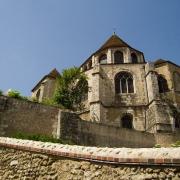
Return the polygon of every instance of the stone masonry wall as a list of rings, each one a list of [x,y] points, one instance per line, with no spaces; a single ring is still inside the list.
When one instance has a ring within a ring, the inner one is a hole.
[[[134,129],[142,131],[145,130],[145,111],[143,108],[147,103],[147,93],[145,77],[145,64],[123,64],[119,65],[105,64],[103,65],[98,65],[94,66],[92,70],[87,71],[86,74],[88,77],[88,81],[90,89],[89,95],[90,109],[90,119],[94,121],[101,122],[109,125],[120,126],[121,116],[125,114],[130,112],[133,116],[135,120],[133,125]],[[114,79],[116,74],[125,71],[129,72],[133,75],[134,81],[134,89],[135,93],[129,94],[115,94],[115,88]]]
[[[153,147],[156,143],[154,135],[149,133],[136,131],[134,130],[130,130],[118,127],[109,126],[93,122],[88,122],[80,120],[79,121],[78,129],[79,139],[79,144],[86,145],[98,146],[113,147]]]
[[[161,134],[161,136],[154,136],[154,134],[132,130],[124,129],[120,127],[116,127],[98,123],[84,121],[79,118],[77,114],[54,107],[44,105],[27,101],[10,98],[4,96],[0,96],[0,136],[6,136],[10,137],[14,135],[19,132],[29,134],[38,134],[51,136],[72,142],[76,144],[97,146],[120,147],[153,147],[157,143],[167,146],[179,140],[180,135],[170,134],[168,136],[169,141],[166,141],[166,134]]]
[[[50,180],[73,180],[77,179],[82,180],[130,180],[128,179],[142,180],[161,179],[176,180],[180,179],[180,148],[145,149],[115,148],[100,148],[77,146],[71,146],[59,144],[46,143],[12,139],[6,138],[0,138],[0,179],[4,180],[15,179],[41,180],[45,179]]]
[[[77,144],[84,145],[98,146],[107,147],[153,147],[156,143],[156,141],[154,135],[149,133],[132,130],[127,129],[118,127],[111,126],[94,122],[90,122],[79,119],[76,114],[74,114],[67,112],[61,112],[60,131],[60,135],[61,139],[68,140],[69,140]]]
[[[3,136],[11,136],[19,132],[35,134],[42,134],[52,136],[52,135],[56,137],[58,124],[58,117],[59,109],[57,108],[35,103],[29,101],[19,100],[13,98],[9,98],[4,96],[0,96],[0,135]]]

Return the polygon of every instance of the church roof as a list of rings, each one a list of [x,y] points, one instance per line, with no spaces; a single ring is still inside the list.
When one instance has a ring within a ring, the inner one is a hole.
[[[55,67],[48,75],[45,76],[49,77],[56,78],[59,76],[60,76],[60,74],[56,69]]]
[[[156,66],[162,65],[166,63],[171,64],[178,67],[179,69],[180,67],[179,65],[172,62],[168,60],[161,59],[157,59],[154,63],[155,67]]]
[[[102,46],[87,59],[81,66],[85,64],[86,62],[90,60],[93,55],[102,51],[109,48],[120,47],[127,47],[134,50],[139,52],[142,53],[142,52],[138,50],[133,48],[124,41],[118,36],[115,34],[113,34]]]
[[[166,63],[167,61],[162,59],[158,59],[153,63],[156,65],[163,64],[161,63]]]
[[[59,76],[60,76],[60,74],[56,69],[55,67],[51,72],[43,77],[35,86],[31,91],[33,92],[45,79],[49,77],[55,79]]]
[[[118,36],[114,34],[100,47],[101,48],[97,51],[99,51],[112,47],[129,47],[132,48]]]

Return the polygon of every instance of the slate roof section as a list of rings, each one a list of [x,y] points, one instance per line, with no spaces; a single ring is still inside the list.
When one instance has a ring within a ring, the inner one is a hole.
[[[114,34],[115,35],[113,35],[102,45],[98,51],[99,51],[110,48],[111,47],[127,47],[131,48],[128,44],[121,39],[121,38]]]
[[[143,54],[144,53],[138,50],[133,48],[124,41],[118,36],[115,34],[113,34],[102,46],[87,59],[81,66],[82,66],[90,60],[93,55],[102,51],[109,48],[123,47],[127,47],[138,52]]]
[[[166,64],[166,63],[171,64],[179,68],[180,68],[180,66],[179,65],[172,62],[168,60],[161,59],[157,59],[154,63],[155,67],[156,67]]]

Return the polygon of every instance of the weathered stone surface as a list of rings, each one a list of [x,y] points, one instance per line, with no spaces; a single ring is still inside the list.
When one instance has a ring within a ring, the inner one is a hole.
[[[11,179],[43,180],[47,179],[52,180],[66,180],[70,179],[77,180],[107,180],[111,179],[116,180],[124,180],[134,179],[136,180],[165,179],[180,180],[180,167],[162,166],[155,166],[145,165],[147,166],[125,164],[124,165],[116,164],[117,165],[85,161],[83,160],[72,160],[67,158],[57,157],[53,156],[22,151],[3,148],[0,148],[1,151],[0,156],[0,179],[4,180]],[[90,152],[97,153],[99,148],[89,148],[91,147],[83,148],[74,146],[79,152],[85,149]],[[113,152],[113,148],[100,148],[108,153]],[[164,148],[161,150],[159,149],[154,152],[158,153],[158,151],[163,152],[156,155],[158,157],[163,154]],[[143,155],[149,157],[148,153],[146,153],[146,149],[143,149],[144,153],[142,151],[141,156]],[[124,155],[126,157],[125,152],[130,152],[130,149],[123,148]],[[65,146],[66,150],[74,147]],[[154,155],[152,151],[151,156]],[[173,153],[171,156],[175,156]],[[46,163],[50,161],[52,163]],[[133,155],[136,156],[136,154]]]
[[[7,102],[1,105],[4,106],[0,112],[0,136],[11,136],[19,132],[30,134],[39,134],[57,137],[68,142],[72,142],[80,145],[112,147],[152,147],[158,143],[162,144],[169,145],[179,140],[180,136],[176,133],[172,134],[158,133],[154,134],[145,132],[141,132],[124,128],[119,127],[115,127],[107,123],[103,124],[92,122],[85,121],[80,119],[77,114],[59,109],[55,107],[51,107],[36,103],[10,98],[4,96],[0,96],[0,102]],[[121,111],[117,110],[118,114]],[[112,115],[117,114],[113,112]],[[137,114],[141,114],[138,111]]]

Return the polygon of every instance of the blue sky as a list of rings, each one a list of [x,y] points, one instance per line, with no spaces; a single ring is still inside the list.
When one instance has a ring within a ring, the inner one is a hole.
[[[65,68],[73,66],[78,66],[104,43],[113,33],[113,28],[116,28],[116,34],[133,47],[144,52],[146,60],[155,60],[159,58],[168,59],[180,65],[180,0],[0,0],[0,88],[4,91],[10,88],[18,90],[24,95],[29,96],[34,85],[46,74],[56,67],[60,71]]]

